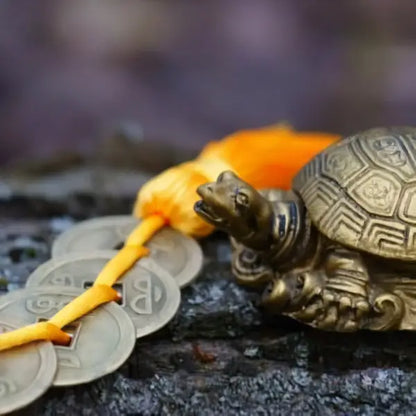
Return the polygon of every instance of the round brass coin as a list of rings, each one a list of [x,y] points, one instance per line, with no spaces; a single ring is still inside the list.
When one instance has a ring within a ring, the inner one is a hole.
[[[55,346],[58,362],[58,368],[54,382],[54,386],[63,386],[79,384],[91,381],[114,371],[125,362],[133,350],[135,343],[135,332],[134,327],[130,319],[120,306],[112,302],[101,306],[63,329],[72,335],[72,340],[70,346]],[[56,286],[42,286],[22,289],[12,292],[0,298],[0,316],[13,316],[27,324],[50,318],[81,293],[81,289]]]
[[[0,414],[5,414],[22,408],[38,398],[51,386],[54,379],[57,368],[57,358],[52,342],[35,342],[8,350],[0,352]],[[25,325],[24,322],[19,323],[13,318],[0,316],[0,333],[7,332],[16,329]]]
[[[88,253],[93,250],[114,250],[120,248],[130,233],[140,222],[137,218],[130,216],[107,216],[80,222],[56,238],[52,248],[52,258],[74,252]],[[193,281],[201,270],[203,259],[203,255],[199,244],[193,239],[166,226],[156,234],[146,245],[151,251],[150,255],[155,261],[172,275],[180,287],[184,287]]]
[[[113,286],[122,296],[121,305],[132,321],[136,329],[136,336],[141,337],[154,332],[167,324],[174,316],[180,306],[180,290],[176,282],[167,271],[160,267],[154,259],[147,257],[141,259]],[[116,255],[117,251],[97,251],[87,254],[73,253],[51,259],[36,269],[29,277],[27,281],[27,286],[54,285],[81,288],[86,288],[92,285],[96,277],[108,261]]]

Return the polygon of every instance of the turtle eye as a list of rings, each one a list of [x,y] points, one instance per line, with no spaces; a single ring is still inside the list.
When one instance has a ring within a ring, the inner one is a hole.
[[[248,205],[249,201],[249,199],[247,195],[241,192],[238,192],[236,195],[235,200],[238,205],[245,207]]]

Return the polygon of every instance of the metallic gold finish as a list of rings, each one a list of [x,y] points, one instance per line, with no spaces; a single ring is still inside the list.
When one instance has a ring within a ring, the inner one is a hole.
[[[361,329],[380,330],[416,330],[416,127],[374,128],[347,138],[323,151],[308,163],[294,179],[292,192],[278,190],[259,192],[230,172],[222,173],[216,183],[205,184],[197,189],[202,199],[195,206],[196,212],[205,220],[230,234],[233,248],[233,271],[240,283],[256,287],[267,287],[263,295],[263,305],[273,312],[287,315],[320,329],[349,332]]]

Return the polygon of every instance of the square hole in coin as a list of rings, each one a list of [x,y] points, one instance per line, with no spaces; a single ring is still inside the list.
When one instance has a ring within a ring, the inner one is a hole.
[[[124,307],[124,287],[122,283],[116,283],[111,287],[116,290],[120,297],[120,299],[115,302]],[[84,289],[88,289],[92,286],[94,282],[90,281],[86,281],[83,285]]]
[[[121,250],[124,246],[124,242],[122,241],[118,243],[113,247],[113,250]]]
[[[74,346],[76,338],[78,337],[79,332],[81,324],[81,322],[79,321],[75,321],[63,327],[62,330],[70,336],[70,343],[67,345],[59,345],[59,347],[64,348],[71,348]],[[44,322],[49,320],[45,318],[39,318],[38,317],[37,322]]]

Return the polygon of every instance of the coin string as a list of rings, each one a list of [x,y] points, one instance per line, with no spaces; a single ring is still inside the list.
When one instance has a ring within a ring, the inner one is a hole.
[[[193,207],[198,198],[196,190],[199,185],[214,180],[224,170],[233,170],[242,178],[258,188],[271,187],[289,189],[292,177],[311,158],[333,142],[338,140],[340,136],[324,133],[299,133],[286,125],[277,125],[261,129],[238,132],[221,141],[208,144],[198,158],[167,170],[154,178],[142,187],[138,194],[133,213],[143,220],[131,233],[126,240],[124,247],[105,265],[92,286],[65,306],[56,314],[46,322],[40,322],[0,334],[0,351],[39,340],[47,340],[59,345],[68,345],[71,338],[62,328],[93,310],[102,304],[119,299],[119,294],[111,286],[142,257],[148,255],[149,250],[143,246],[158,231],[167,225],[190,236],[202,237],[207,235],[214,229],[195,214]]]
[[[111,301],[115,301],[119,299],[119,293],[111,287],[124,273],[132,267],[139,258],[148,254],[149,250],[142,246],[153,234],[165,225],[165,221],[160,215],[154,215],[149,217],[133,230],[127,239],[123,248],[107,263],[94,282],[93,286],[77,297],[46,322],[40,322],[12,331],[4,333],[0,337],[0,351],[12,347],[38,340],[48,340],[59,345],[67,345],[70,341],[70,335],[61,329],[86,314],[102,304]]]

